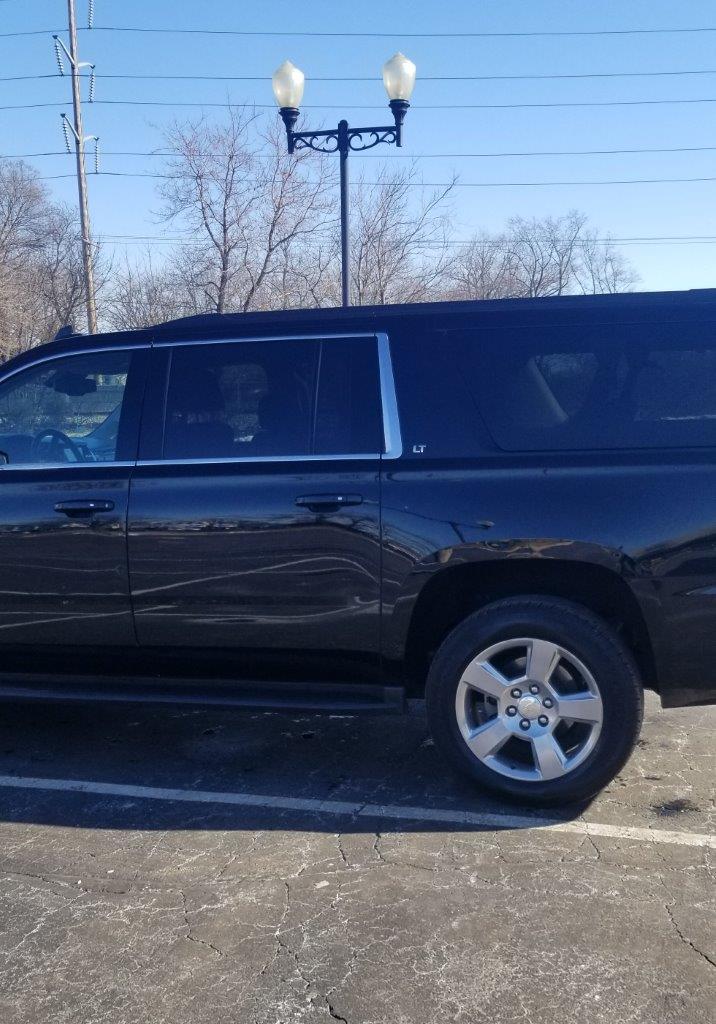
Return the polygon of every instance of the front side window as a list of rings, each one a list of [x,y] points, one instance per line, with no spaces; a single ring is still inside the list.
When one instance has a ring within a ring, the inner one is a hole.
[[[54,464],[103,463],[118,461],[123,406],[131,356],[129,351],[81,354],[49,360],[16,374],[0,385],[0,450],[9,466]]]
[[[374,455],[382,450],[379,376],[376,339],[372,338],[351,339],[308,339],[235,342],[178,346],[172,350],[164,430],[163,459],[189,459],[272,458],[359,454]]]

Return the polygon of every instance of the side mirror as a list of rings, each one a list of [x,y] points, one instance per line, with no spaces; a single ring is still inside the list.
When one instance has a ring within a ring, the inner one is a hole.
[[[10,461],[8,454],[6,452],[0,451],[0,465],[8,465]]]

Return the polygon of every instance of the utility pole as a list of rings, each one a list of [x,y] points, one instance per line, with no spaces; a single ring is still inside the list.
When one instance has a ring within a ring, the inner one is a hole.
[[[93,259],[85,164],[85,143],[88,137],[84,136],[83,130],[80,85],[80,72],[83,67],[90,67],[94,73],[94,67],[86,63],[80,63],[78,57],[76,14],[75,9],[75,0],[68,0],[69,50],[58,37],[54,35],[56,55],[61,74],[64,74],[60,49],[64,52],[69,61],[72,88],[73,120],[71,124],[63,113],[62,116],[66,139],[69,149],[68,128],[74,137],[83,259],[86,305],[88,328],[90,335],[97,332],[97,324],[93,268]],[[90,99],[93,91],[93,74],[90,89]]]

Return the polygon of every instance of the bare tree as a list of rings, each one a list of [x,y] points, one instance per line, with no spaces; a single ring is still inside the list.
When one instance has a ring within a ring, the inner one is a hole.
[[[448,201],[455,183],[455,179],[437,191],[417,197],[412,188],[420,184],[415,168],[393,171],[383,166],[373,184],[360,179],[352,210],[351,289],[353,302],[358,305],[396,302],[424,301],[437,295],[437,288],[442,279],[449,261],[449,238],[451,227]]]
[[[340,299],[339,254],[335,232],[320,231],[282,250],[277,268],[268,285],[267,304],[269,308],[311,308],[335,305]]]
[[[531,297],[552,296],[579,292],[627,291],[638,279],[629,263],[608,240],[599,239],[598,234],[589,228],[586,216],[575,210],[562,217],[538,219],[513,218],[509,221],[505,232],[494,236],[483,234],[474,237],[454,258],[448,272],[452,285],[451,296],[469,298]]]
[[[47,196],[43,187],[36,179],[36,171],[23,161],[0,160],[0,252],[5,263],[26,252],[34,246],[41,237],[43,224],[47,208]]]
[[[336,305],[340,294],[335,161],[304,151],[289,158],[279,125],[263,133],[256,116],[231,110],[226,123],[213,126],[202,121],[173,126],[166,137],[173,156],[162,192],[165,218],[182,232],[182,238],[158,264],[148,254],[119,266],[105,290],[104,322],[114,328],[135,328],[199,312]],[[624,291],[638,280],[632,266],[608,237],[601,237],[579,212],[545,219],[513,218],[499,234],[480,233],[454,251],[450,203],[454,182],[429,194],[413,188],[420,183],[414,168],[396,172],[383,168],[374,181],[359,180],[352,197],[351,299],[358,304],[415,301],[444,298],[488,298]],[[49,338],[61,325],[83,317],[84,283],[79,232],[74,209],[51,202],[34,169],[25,163],[0,160],[0,360]],[[98,249],[95,274],[100,288],[107,285],[112,269]]]
[[[614,293],[628,291],[641,279],[628,259],[616,249],[610,237],[600,239],[593,230],[584,233],[581,243],[579,260],[575,273],[575,277],[581,291],[585,293]]]
[[[130,261],[127,257],[114,274],[105,305],[104,317],[109,326],[118,330],[140,329],[189,314],[194,311],[186,305],[187,291],[175,267],[164,264],[157,267],[149,250],[139,260]]]
[[[76,210],[66,205],[53,205],[48,210],[44,221],[42,241],[37,250],[36,273],[38,298],[46,316],[45,334],[56,331],[58,327],[84,316],[85,281],[80,230]],[[95,292],[100,295],[104,287],[110,270],[101,257],[99,248],[95,245],[93,256],[95,275]]]
[[[195,303],[215,312],[254,309],[270,302],[271,285],[286,272],[285,253],[299,241],[325,229],[333,218],[326,164],[304,152],[289,156],[285,151],[285,141],[276,125],[262,134],[256,116],[232,109],[223,125],[212,125],[202,121],[174,125],[165,136],[169,149],[178,155],[170,161],[169,177],[161,189],[164,219],[182,228],[193,244],[177,254],[177,264],[188,276],[186,281]]]
[[[46,195],[29,165],[2,160],[0,164],[0,346],[0,358],[5,359],[28,345],[28,313],[26,306],[32,299],[26,272],[28,259],[42,233],[41,226],[46,207]]]
[[[502,235],[491,236],[485,233],[481,233],[459,248],[446,269],[446,278],[449,283],[445,298],[493,299],[515,294],[518,290],[514,261],[511,256],[506,236]]]
[[[80,234],[75,211],[68,206],[52,203],[32,167],[21,162],[0,161],[0,358],[6,359],[52,336],[59,327],[83,315],[84,287]],[[100,288],[108,270],[97,249],[95,257]]]
[[[558,218],[547,217],[542,220],[535,219],[513,218],[508,222],[508,253],[513,265],[518,293],[523,296],[534,297],[560,295],[569,291],[574,282],[575,258],[580,234],[586,223],[586,216],[573,211],[566,216]]]

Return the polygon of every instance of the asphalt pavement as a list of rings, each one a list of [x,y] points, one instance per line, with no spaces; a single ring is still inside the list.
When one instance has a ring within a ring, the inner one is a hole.
[[[716,707],[663,712],[650,696],[641,742],[623,773],[591,805],[539,813],[489,798],[449,772],[433,747],[419,706],[408,718],[272,715],[125,705],[0,704],[0,1020],[5,1024],[278,1024],[344,1021],[348,1024],[431,1024],[437,1022],[523,1024],[713,1024],[716,1004],[716,931],[714,865],[716,858]]]

